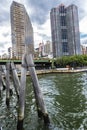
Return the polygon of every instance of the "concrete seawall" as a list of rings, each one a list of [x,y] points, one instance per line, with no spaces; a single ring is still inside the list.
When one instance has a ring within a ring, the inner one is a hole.
[[[72,73],[83,72],[87,72],[87,69],[66,69],[60,68],[62,69],[50,69],[46,70],[48,69],[42,70],[36,70],[36,74],[39,75],[45,74],[56,73]],[[28,70],[27,75],[30,75],[29,71]],[[19,73],[18,76],[21,76]]]
[[[59,70],[55,69],[50,69],[52,70],[36,70],[37,75],[38,74],[42,74],[53,73],[73,73],[82,72],[86,72],[87,70],[87,69],[79,69],[73,70],[75,69],[71,70],[67,69],[63,70],[64,69],[57,69]]]
[[[65,69],[62,68],[58,69],[50,69],[46,70],[48,69],[40,70],[36,70],[36,74],[39,75],[46,74],[59,73],[76,73],[83,72],[87,72],[87,69],[71,69],[73,70],[69,69]],[[18,72],[18,77],[22,76],[21,75],[21,71],[19,74]],[[30,75],[29,71],[27,71],[27,76]],[[5,75],[3,73],[3,78],[5,78]]]

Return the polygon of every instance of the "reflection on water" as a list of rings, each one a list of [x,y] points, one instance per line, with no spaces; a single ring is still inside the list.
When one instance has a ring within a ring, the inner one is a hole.
[[[41,89],[43,93],[46,106],[51,120],[51,126],[48,127],[50,128],[46,128],[43,124],[44,124],[42,120],[38,119],[36,108],[35,100],[33,90],[31,79],[28,78],[27,80],[26,95],[25,114],[24,127],[25,130],[86,130],[87,128],[87,84],[87,74],[85,73],[77,73],[73,74],[52,74],[39,76],[39,83],[41,87]],[[17,101],[15,93],[14,94],[11,99],[10,107],[11,106],[9,110],[6,108],[5,103],[5,92],[3,92],[3,97],[4,98],[0,99],[0,123],[2,124],[3,130],[16,130],[17,118]]]

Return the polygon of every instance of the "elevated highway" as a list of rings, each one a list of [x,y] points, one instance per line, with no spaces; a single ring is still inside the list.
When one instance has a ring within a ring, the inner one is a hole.
[[[48,59],[40,59],[36,60],[35,58],[34,62],[36,70],[37,69],[47,69],[51,67],[51,61]],[[4,65],[8,62],[15,62],[13,63],[18,65],[19,64],[20,65],[21,64],[21,60],[2,60],[1,58],[0,63],[0,65]]]

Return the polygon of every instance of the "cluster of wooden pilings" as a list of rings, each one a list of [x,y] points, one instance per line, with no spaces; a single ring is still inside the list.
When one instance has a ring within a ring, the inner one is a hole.
[[[44,120],[44,124],[47,125],[51,124],[50,123],[49,115],[48,115],[45,104],[43,99],[43,95],[40,88],[38,80],[35,69],[34,63],[32,58],[32,54],[27,54],[26,52],[23,56],[22,60],[21,69],[21,77],[20,81],[17,73],[16,68],[13,62],[10,62],[6,63],[6,66],[0,66],[0,98],[2,95],[2,85],[4,90],[5,88],[6,90],[6,104],[8,108],[10,105],[10,96],[12,93],[11,89],[10,88],[10,77],[12,78],[14,85],[14,86],[18,100],[19,105],[18,112],[18,113],[17,130],[23,130],[24,110],[25,112],[25,97],[26,91],[25,93],[26,87],[26,74],[27,70],[29,70],[31,78],[32,78],[33,86],[36,102],[37,107],[38,117]],[[3,78],[2,74],[2,70],[4,71],[5,79]]]

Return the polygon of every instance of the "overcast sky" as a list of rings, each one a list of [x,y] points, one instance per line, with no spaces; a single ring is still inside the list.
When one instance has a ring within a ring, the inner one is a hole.
[[[55,0],[16,0],[14,1],[19,2],[25,6],[27,13],[28,13],[32,23],[34,32],[34,41],[35,47],[38,47],[38,44],[43,41],[45,42],[47,40],[51,40],[50,22],[50,12],[51,8],[59,6],[62,3],[66,5],[64,6],[67,6],[71,4],[74,4],[78,6],[79,22],[80,33],[81,41],[87,39],[87,0]],[[11,32],[10,15],[10,7],[13,0],[1,0],[0,3],[0,54],[2,54],[6,52],[8,47],[12,46],[11,39]]]

